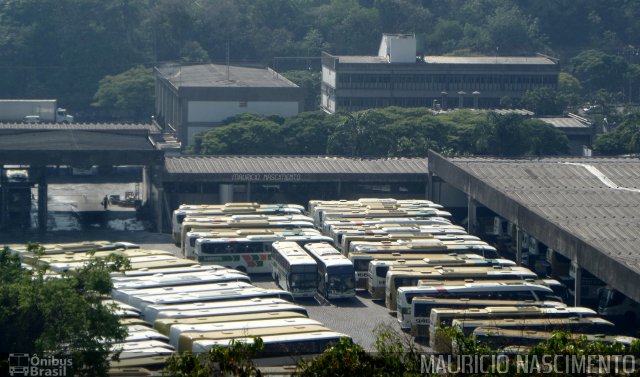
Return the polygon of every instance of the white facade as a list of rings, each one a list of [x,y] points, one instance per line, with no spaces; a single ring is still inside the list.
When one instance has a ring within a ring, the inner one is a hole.
[[[388,34],[384,34],[380,44],[378,56],[386,57],[389,63],[415,63],[416,59],[416,53],[417,51],[415,35],[410,35],[406,34],[402,35]]]
[[[253,113],[265,115],[278,115],[284,117],[295,116],[299,111],[299,103],[292,101],[188,101],[188,107],[187,122],[194,122],[218,123],[232,116],[245,113]]]

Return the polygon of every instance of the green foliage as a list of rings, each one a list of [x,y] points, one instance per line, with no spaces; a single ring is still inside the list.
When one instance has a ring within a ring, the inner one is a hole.
[[[538,88],[536,89],[527,91],[524,96],[523,100],[525,107],[533,112],[537,115],[560,115],[564,108],[565,104],[562,97],[554,90],[550,88]]]
[[[611,92],[619,91],[623,89],[625,83],[624,78],[629,66],[622,56],[605,54],[604,52],[596,50],[588,50],[582,52],[570,60],[573,67],[572,72],[575,77],[579,80],[587,91],[592,92],[602,89]]]
[[[320,104],[321,80],[321,73],[309,70],[305,71],[290,71],[282,73],[285,77],[303,89],[305,93],[305,111],[313,111],[318,109]]]
[[[598,154],[605,155],[634,154],[640,153],[640,113],[633,113],[624,117],[620,123],[613,132],[602,134],[597,138],[594,144],[594,149]]]
[[[460,110],[437,115],[424,108],[402,108],[390,107],[383,109],[374,109],[348,114],[329,115],[322,112],[302,113],[284,120],[277,118],[252,114],[244,114],[227,120],[224,125],[197,136],[192,153],[204,154],[319,155],[325,154],[347,156],[372,157],[425,157],[429,149],[448,154],[474,154],[508,156],[531,155],[558,155],[568,153],[568,141],[565,135],[546,123],[516,115],[500,115],[468,110]]]
[[[625,97],[638,101],[640,80],[636,68],[627,67],[638,63],[635,47],[640,30],[640,5],[635,1],[617,0],[608,1],[560,0],[553,8],[544,1],[486,0],[459,1],[367,0],[302,1],[298,0],[145,0],[123,1],[77,0],[6,0],[0,8],[0,59],[5,69],[0,70],[0,97],[5,98],[56,98],[73,113],[96,113],[91,105],[101,79],[137,66],[169,61],[193,62],[224,61],[228,45],[232,62],[271,63],[276,56],[318,56],[323,49],[338,54],[375,54],[381,33],[416,33],[419,43],[418,51],[426,54],[517,55],[541,52],[557,56],[582,83],[588,94],[601,89],[614,93],[625,90]],[[307,70],[310,65],[308,59],[301,59],[291,69]]]
[[[72,357],[75,375],[105,375],[108,368],[110,348],[109,343],[123,341],[126,336],[126,329],[121,326],[118,318],[114,313],[115,307],[102,304],[102,297],[109,295],[113,287],[109,273],[115,269],[126,268],[128,261],[119,256],[114,256],[104,259],[99,258],[82,268],[64,273],[58,278],[50,277],[45,264],[36,263],[36,268],[29,270],[22,268],[18,257],[10,252],[7,247],[0,251],[0,331],[0,353],[23,352],[42,355],[50,352],[62,357]],[[28,250],[36,255],[42,254],[43,248],[38,245],[29,245]]]
[[[135,121],[147,120],[146,118],[153,114],[153,108],[154,78],[152,69],[149,69],[139,66],[113,76],[107,76],[100,80],[99,87],[94,97],[93,106],[123,113],[133,117]]]
[[[165,367],[164,373],[176,377],[207,377],[212,375],[245,377],[260,376],[260,372],[253,363],[253,358],[265,347],[261,338],[253,338],[253,343],[248,343],[232,340],[228,347],[214,346],[206,353],[194,354],[190,352],[174,353],[168,360]]]

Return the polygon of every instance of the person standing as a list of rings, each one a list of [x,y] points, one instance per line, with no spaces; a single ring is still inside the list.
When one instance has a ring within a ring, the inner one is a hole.
[[[104,208],[104,210],[107,210],[109,202],[107,195],[105,195],[102,201],[102,204]]]

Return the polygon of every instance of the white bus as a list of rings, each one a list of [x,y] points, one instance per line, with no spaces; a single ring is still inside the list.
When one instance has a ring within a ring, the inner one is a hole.
[[[504,329],[531,330],[542,331],[552,331],[561,330],[573,333],[598,334],[608,334],[613,335],[616,330],[615,325],[609,321],[598,317],[583,318],[575,317],[567,318],[522,318],[476,319],[472,320],[466,319],[454,319],[451,326],[458,329],[464,334],[468,336],[472,334],[475,329],[481,327],[494,327]]]
[[[240,281],[238,282],[234,281],[230,282],[214,283],[169,287],[134,289],[116,289],[112,291],[112,295],[115,299],[138,308],[142,310],[141,302],[148,298],[187,293],[196,295],[201,293],[222,290],[234,290],[251,289],[256,287],[248,283]]]
[[[369,263],[368,280],[367,287],[373,299],[384,299],[386,287],[386,276],[388,271],[393,268],[406,268],[436,266],[506,266],[504,267],[516,266],[515,262],[511,260],[502,258],[498,259],[488,259],[476,254],[430,254],[429,257],[421,259],[397,259],[387,260],[381,259],[371,260]]]
[[[160,274],[164,275],[188,273],[197,273],[209,271],[229,270],[226,267],[217,265],[205,265],[194,264],[184,267],[172,267],[152,269],[147,268],[143,268],[132,270],[128,270],[121,272],[111,272],[112,279],[117,278],[129,278],[149,276]]]
[[[288,216],[235,215],[228,217],[187,217],[181,225],[181,230],[177,242],[183,243],[187,233],[195,229],[217,231],[221,229],[246,228],[309,228],[313,230],[314,226],[311,218],[302,215]]]
[[[386,227],[399,226],[432,226],[436,225],[445,226],[449,226],[453,225],[449,219],[441,217],[411,218],[403,217],[389,217],[385,218],[375,217],[368,217],[364,216],[359,218],[349,218],[329,219],[323,222],[322,227],[318,227],[326,234],[331,234],[332,227],[357,226],[382,226]]]
[[[280,298],[258,298],[247,298],[235,300],[231,299],[226,301],[199,302],[183,304],[155,305],[150,305],[145,308],[143,312],[144,319],[151,323],[155,323],[159,319],[175,319],[221,315],[228,315],[244,313],[254,313],[282,311],[292,311],[301,313],[307,316],[307,309]]]
[[[413,299],[417,297],[448,298],[465,298],[472,299],[534,301],[553,301],[558,302],[559,306],[564,306],[549,287],[543,285],[524,282],[514,282],[505,283],[503,282],[497,283],[490,282],[474,283],[467,283],[459,285],[443,285],[408,287],[402,287],[397,290],[397,317],[400,324],[401,328],[409,329],[414,321],[412,306]],[[426,313],[425,317],[429,318],[430,313]]]
[[[240,330],[246,330],[262,328],[291,326],[322,325],[321,323],[315,320],[307,318],[287,318],[285,319],[267,319],[255,321],[242,321],[198,324],[178,324],[171,326],[169,338],[169,343],[180,350],[191,350],[190,344],[193,339],[208,339],[218,336],[223,336],[227,331]],[[189,342],[189,346],[185,347],[185,342]]]
[[[432,217],[443,218],[450,218],[451,214],[448,212],[443,210],[431,208],[425,208],[423,209],[375,209],[353,210],[328,209],[326,210],[316,211],[314,218],[314,223],[318,227],[322,227],[324,222],[330,220],[368,217],[373,218],[394,218],[398,217],[413,218],[428,218]]]
[[[211,239],[203,238],[196,241],[195,257],[197,262],[206,264],[211,263],[222,265],[244,272],[251,273],[272,273],[271,258],[272,243],[276,241],[291,241],[301,244],[311,242],[331,242],[330,238],[322,235],[312,236],[288,236],[284,237],[267,235],[267,236],[256,235],[242,238],[223,238]]]
[[[100,251],[123,249],[135,249],[140,247],[136,244],[125,242],[99,241],[82,241],[84,242],[66,243],[59,243],[39,244],[44,250],[44,255],[53,254],[61,254],[69,252],[77,252]],[[27,253],[28,245],[22,244],[15,244],[13,245],[8,245],[10,251],[20,254]]]
[[[449,234],[432,234],[426,231],[422,232],[412,233],[401,233],[379,234],[370,235],[364,234],[344,234],[340,237],[341,241],[340,245],[340,249],[346,256],[352,242],[397,242],[401,241],[408,242],[419,242],[423,240],[428,240],[435,239],[443,241],[459,241],[482,242],[478,237],[466,234],[455,235]]]
[[[138,269],[145,268],[152,269],[157,268],[184,267],[193,265],[197,263],[191,260],[181,259],[167,255],[159,255],[161,256],[147,257],[140,257],[130,258],[130,264],[132,269]],[[81,261],[79,262],[55,262],[49,263],[49,270],[56,272],[63,272],[84,267],[89,261]]]
[[[508,318],[513,319],[530,318],[592,318],[597,317],[597,313],[592,309],[583,307],[545,307],[531,306],[524,302],[524,306],[497,306],[481,307],[469,306],[463,307],[459,305],[449,308],[443,308],[423,309],[419,303],[424,300],[426,304],[430,299],[420,298],[415,298],[413,305],[415,316],[415,322],[412,326],[412,334],[419,337],[429,337],[429,345],[434,352],[444,353],[451,352],[451,339],[439,329],[446,327],[450,327],[455,319],[465,320],[498,319]],[[430,318],[424,321],[420,313],[430,310]]]
[[[313,357],[322,353],[327,349],[337,344],[343,339],[352,339],[347,335],[331,331],[275,335],[265,335],[261,336],[264,348],[255,356],[255,363],[260,366],[279,365],[287,365],[296,364],[300,359]],[[232,339],[224,339],[222,340],[198,340],[193,342],[192,352],[196,353],[207,352],[214,346],[219,346],[226,347],[230,345]],[[250,344],[254,343],[254,338],[248,337],[235,338],[235,342],[239,342]]]
[[[243,228],[221,229],[212,230],[195,228],[188,232],[185,236],[184,242],[182,242],[182,254],[187,258],[194,258],[195,254],[195,241],[200,238],[240,238],[252,235],[257,235],[268,236],[268,235],[285,237],[290,236],[318,236],[322,235],[319,231],[311,228]]]
[[[303,246],[315,260],[318,264],[318,292],[328,299],[349,298],[356,296],[356,276],[353,263],[327,242],[321,242],[317,243],[308,243]]]
[[[251,283],[251,279],[245,274],[236,270],[230,269],[225,270],[219,270],[200,272],[196,272],[180,274],[167,274],[169,275],[158,274],[153,276],[131,277],[122,278],[116,277],[112,277],[113,286],[115,290],[126,289],[139,289],[165,287],[173,287],[187,285],[203,284],[217,282],[226,282],[239,281]]]
[[[302,215],[304,211],[304,207],[297,205],[280,204],[270,205],[260,205],[256,203],[237,203],[243,205],[237,205],[203,206],[199,208],[194,208],[195,206],[191,206],[188,208],[179,208],[173,212],[172,221],[172,231],[175,239],[179,238],[181,224],[187,216],[192,217],[225,216],[244,214],[269,215],[294,215],[298,214]]]
[[[175,325],[192,325],[244,321],[244,322],[271,319],[304,318],[308,317],[304,314],[296,311],[278,310],[276,311],[258,311],[248,313],[244,312],[228,314],[203,316],[199,317],[177,318],[165,318],[157,319],[154,323],[154,328],[161,333],[165,335],[170,335],[170,328]]]
[[[487,244],[483,241],[455,241],[432,239],[424,239],[422,240],[407,240],[372,242],[356,241],[351,243],[347,256],[348,255],[355,252],[362,253],[393,253],[395,252],[408,254],[414,253],[449,254],[453,253],[460,254],[477,254],[485,258],[494,259],[502,258],[495,248]]]
[[[333,238],[336,245],[342,245],[342,236],[349,235],[392,235],[396,233],[403,233],[410,234],[417,233],[440,234],[446,234],[467,235],[466,229],[456,225],[447,226],[439,225],[422,225],[382,224],[375,224],[373,225],[331,225],[328,230],[328,235]]]
[[[314,258],[309,255],[298,243],[287,241],[277,241],[272,244],[272,277],[281,288],[291,292],[294,298],[301,297],[312,297],[317,293],[318,285],[318,265]]]
[[[289,292],[277,289],[266,289],[255,287],[251,288],[237,289],[223,289],[199,292],[186,292],[162,295],[154,295],[143,297],[141,301],[137,307],[145,313],[145,320],[147,313],[146,307],[154,305],[173,305],[186,304],[229,301],[234,300],[243,300],[257,298],[280,298],[293,302],[293,298]]]
[[[523,330],[503,329],[491,327],[478,327],[473,331],[473,335],[480,343],[489,345],[500,348],[507,346],[519,345],[520,346],[532,346],[548,340],[553,336],[553,332],[529,330]],[[629,347],[637,338],[628,336],[596,334],[570,333],[569,337],[573,339],[583,338],[587,341],[592,342],[617,343]]]
[[[392,310],[396,310],[397,289],[401,287],[412,286],[444,284],[450,284],[449,281],[455,281],[451,284],[488,280],[495,281],[524,280],[537,278],[537,274],[527,268],[518,266],[509,267],[497,266],[446,266],[434,266],[403,268],[393,268],[388,271],[385,280],[385,304],[388,309]]]

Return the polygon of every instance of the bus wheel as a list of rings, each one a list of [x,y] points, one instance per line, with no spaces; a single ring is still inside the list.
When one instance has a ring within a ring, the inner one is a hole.
[[[241,272],[246,273],[247,271],[245,267],[243,266],[238,266],[236,269]]]

